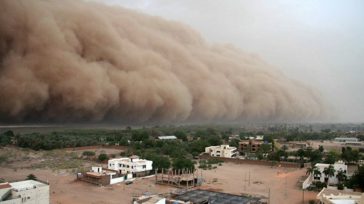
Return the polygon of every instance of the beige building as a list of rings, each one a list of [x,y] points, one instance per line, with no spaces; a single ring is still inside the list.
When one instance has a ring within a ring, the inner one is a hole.
[[[320,204],[364,204],[364,193],[356,192],[347,192],[347,191],[331,189],[323,188],[319,194],[318,193],[317,198],[320,202]]]
[[[254,153],[258,151],[264,143],[264,141],[260,140],[252,139],[248,139],[250,140],[243,140],[239,142],[239,151],[245,153]],[[270,145],[270,150],[268,151],[271,151],[271,145],[270,143],[266,143]]]
[[[38,181],[32,180],[21,181],[17,182],[0,184],[0,204],[49,204],[49,184]]]
[[[215,157],[219,157],[232,158],[237,156],[238,152],[236,147],[231,147],[228,145],[222,145],[218,146],[214,146],[206,147],[204,152],[210,154],[210,156]]]

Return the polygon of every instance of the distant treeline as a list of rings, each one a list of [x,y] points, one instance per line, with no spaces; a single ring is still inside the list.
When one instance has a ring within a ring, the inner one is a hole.
[[[266,140],[270,142],[274,139],[285,139],[289,141],[322,140],[328,140],[345,135],[341,132],[333,131],[329,129],[324,129],[318,132],[308,131],[303,131],[298,128],[282,128],[270,129],[266,131],[246,131],[242,128],[237,128],[226,126],[209,127],[197,126],[158,127],[133,129],[130,126],[125,129],[116,130],[90,129],[68,130],[46,133],[30,133],[14,134],[11,130],[0,132],[0,146],[11,144],[26,148],[30,148],[36,150],[47,150],[63,148],[88,146],[93,145],[114,145],[131,146],[137,150],[142,149],[157,148],[161,148],[163,152],[169,152],[168,148],[163,145],[167,143],[159,141],[155,138],[162,135],[174,135],[178,137],[179,141],[171,142],[178,142],[178,147],[176,147],[177,144],[170,144],[176,148],[181,148],[194,156],[204,150],[204,147],[211,145],[216,145],[228,142],[231,135],[237,135],[242,139],[250,136],[261,135],[265,135]],[[238,140],[232,140],[229,145],[237,146]],[[361,140],[364,140],[364,134],[355,135]]]
[[[0,132],[0,146],[13,145],[24,148],[29,148],[35,150],[47,150],[87,146],[102,145],[115,145],[126,146],[128,150],[122,156],[128,156],[135,154],[147,159],[153,160],[153,165],[155,169],[166,169],[171,166],[175,169],[180,169],[185,168],[194,169],[194,164],[192,159],[205,151],[205,147],[227,143],[238,148],[238,143],[240,139],[245,139],[250,136],[263,135],[267,145],[272,145],[274,151],[270,152],[271,147],[263,148],[256,153],[257,159],[265,159],[273,161],[287,161],[289,156],[296,156],[299,162],[303,163],[305,158],[314,163],[324,161],[328,163],[333,163],[338,159],[342,159],[348,162],[354,162],[361,158],[357,150],[343,149],[341,154],[336,154],[332,152],[324,153],[323,147],[317,150],[309,149],[301,149],[295,152],[287,152],[285,148],[278,149],[274,148],[274,139],[285,139],[289,141],[316,140],[325,140],[344,135],[342,133],[325,129],[319,132],[307,131],[302,131],[297,128],[272,130],[266,131],[247,131],[241,128],[221,127],[205,127],[195,126],[181,127],[158,127],[133,129],[129,127],[121,130],[95,129],[66,130],[46,133],[22,133],[15,134],[11,130]],[[179,140],[159,140],[157,137],[163,135],[175,135]],[[364,139],[363,135],[357,135],[360,140]]]

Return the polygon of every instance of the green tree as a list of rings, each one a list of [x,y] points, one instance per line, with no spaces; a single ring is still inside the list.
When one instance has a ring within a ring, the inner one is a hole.
[[[305,151],[302,149],[298,149],[296,153],[296,157],[297,156],[301,159],[299,160],[303,160],[305,155]]]
[[[345,172],[341,170],[338,171],[336,176],[339,182],[339,184],[341,184],[346,181],[347,177]]]
[[[308,167],[306,171],[306,175],[313,174],[316,169],[317,171],[317,167],[313,166],[309,167]]]
[[[348,183],[348,187],[355,188],[361,188],[359,189],[364,190],[364,166],[359,166],[357,171],[355,171],[355,172],[351,178],[350,179]]]
[[[26,179],[27,180],[37,180],[37,177],[33,174],[29,174]]]
[[[263,153],[264,154],[269,153],[271,150],[271,144],[265,143],[261,145],[259,151]]]
[[[238,148],[239,146],[239,141],[241,140],[236,139],[232,139],[229,143],[230,146]]]
[[[333,164],[338,160],[339,156],[336,152],[332,151],[328,152],[330,153],[327,153],[326,157],[324,161],[324,162],[329,164]]]
[[[13,131],[9,130],[1,134],[0,135],[0,146],[5,146],[11,143],[11,141],[14,136],[14,135]]]
[[[173,160],[173,169],[176,170],[182,170],[186,169],[187,170],[194,171],[195,167],[193,161],[189,159],[180,157],[181,158],[177,158]]]
[[[348,163],[357,162],[359,160],[360,156],[359,151],[355,150],[351,150],[353,149],[350,147],[343,147],[342,150],[341,158]]]
[[[159,169],[157,170],[165,169],[169,169],[170,167],[170,161],[168,157],[166,156],[159,155],[155,154],[150,154],[145,157],[145,158],[149,160],[153,161],[153,169]]]
[[[149,135],[147,131],[143,130],[132,130],[131,133],[132,131],[131,135],[132,133],[131,140],[134,141],[144,141],[148,139],[149,137]]]
[[[335,170],[333,166],[333,165],[330,164],[328,167],[324,168],[323,172],[325,175],[325,182],[328,183],[329,178],[334,176],[335,174]]]
[[[324,148],[321,144],[319,147],[319,150],[322,154],[324,152]]]
[[[107,155],[103,153],[102,153],[98,156],[98,160],[102,162],[108,160],[109,159]]]
[[[174,135],[179,139],[184,140],[182,141],[187,141],[187,136],[185,132],[181,130],[174,132]]]
[[[320,170],[317,169],[317,166],[313,171],[314,178],[316,178],[321,177],[321,173]]]

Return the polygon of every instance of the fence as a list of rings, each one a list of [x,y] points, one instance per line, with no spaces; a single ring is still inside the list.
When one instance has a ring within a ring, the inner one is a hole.
[[[281,162],[276,161],[258,160],[241,159],[237,158],[233,158],[215,157],[211,157],[211,156],[207,154],[203,154],[198,157],[201,159],[217,159],[221,160],[225,162],[229,162],[239,164],[248,164],[255,165],[274,166],[278,166],[288,168],[301,168],[301,163],[290,162],[280,161]],[[304,166],[305,167],[309,165],[309,163],[305,163]]]

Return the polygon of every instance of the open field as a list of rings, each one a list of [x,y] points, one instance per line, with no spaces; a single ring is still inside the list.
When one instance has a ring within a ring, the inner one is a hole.
[[[203,188],[208,189],[216,189],[224,192],[238,194],[245,194],[260,195],[268,197],[270,188],[271,204],[281,204],[285,203],[294,204],[302,204],[302,191],[297,184],[301,177],[305,175],[307,169],[299,169],[271,167],[267,166],[255,165],[225,163],[214,170],[204,170],[202,173],[206,182]],[[311,199],[315,199],[317,193],[313,192],[304,192],[305,204]]]
[[[172,191],[173,188],[157,185],[154,184],[154,178],[143,179],[134,181],[134,183],[130,185],[121,184],[105,187],[101,187],[79,181],[75,181],[75,174],[63,171],[54,172],[48,169],[39,169],[35,170],[27,169],[22,169],[15,171],[8,168],[0,167],[1,176],[8,180],[15,180],[24,179],[25,176],[31,173],[35,174],[37,178],[49,182],[50,184],[51,203],[56,204],[98,204],[102,203],[107,204],[130,204],[133,196],[139,196],[146,192],[157,193],[166,193]]]
[[[332,141],[329,141],[326,140],[322,141],[309,141],[309,142],[314,149],[316,149],[320,147],[318,146],[323,146],[325,150],[330,151],[334,151],[340,153],[341,153],[342,147],[352,147],[350,148],[355,149],[364,148],[364,145],[348,145]]]

